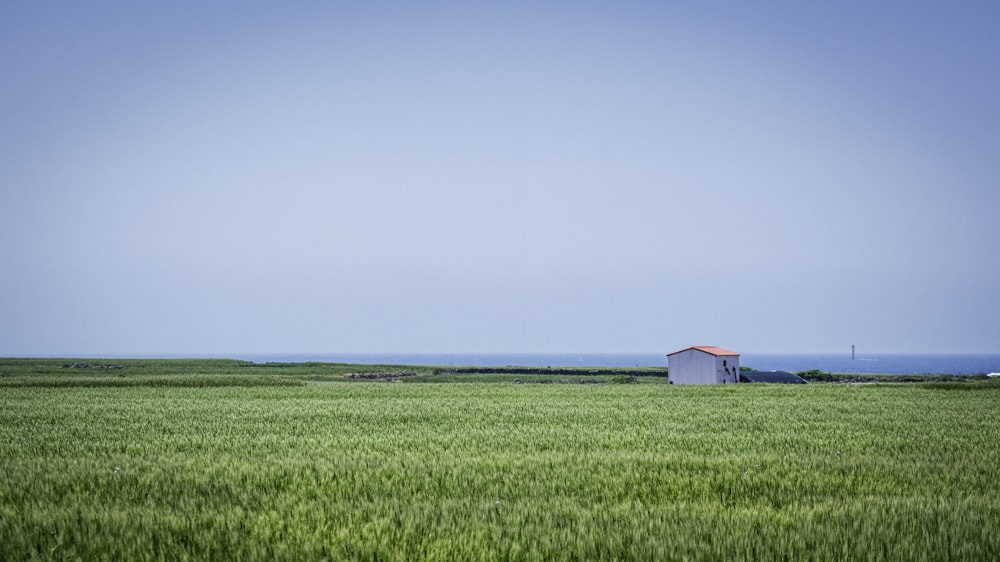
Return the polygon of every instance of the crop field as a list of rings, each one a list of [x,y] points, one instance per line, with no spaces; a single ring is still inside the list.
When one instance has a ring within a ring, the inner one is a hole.
[[[62,361],[0,359],[0,560],[930,560],[1000,560],[1000,385],[990,381],[961,383],[674,386],[643,380],[641,384],[511,384],[510,378],[416,384],[345,378],[353,372],[402,373],[413,367],[316,364],[258,366],[230,361],[129,361],[120,366],[61,367]]]

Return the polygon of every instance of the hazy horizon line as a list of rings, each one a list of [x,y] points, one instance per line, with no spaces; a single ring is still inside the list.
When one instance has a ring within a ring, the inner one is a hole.
[[[591,356],[666,355],[685,348],[679,348],[670,352],[660,351],[450,351],[278,351],[210,352],[83,352],[47,353],[0,353],[2,358],[47,359],[66,358],[181,359],[187,358],[200,359],[233,359],[241,357],[280,356],[302,357],[317,356],[364,356],[369,355],[392,356],[428,356],[443,355],[466,356],[499,356],[508,355],[531,356],[569,356],[574,355]],[[863,357],[898,355],[924,356],[967,355],[1000,355],[998,351],[880,351],[866,352],[856,351],[855,356]],[[754,350],[737,352],[741,355],[782,355],[787,356],[834,355],[851,356],[851,352],[839,350],[793,351]]]

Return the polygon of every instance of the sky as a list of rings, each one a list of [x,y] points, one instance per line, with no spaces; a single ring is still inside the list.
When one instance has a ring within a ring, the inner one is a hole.
[[[98,2],[3,2],[0,21],[0,355],[441,352],[667,352],[693,345],[715,345],[743,352],[810,353],[857,349],[890,353],[1000,353],[1000,234],[996,220],[1000,199],[1000,3],[971,1],[715,2],[474,2],[192,2]]]

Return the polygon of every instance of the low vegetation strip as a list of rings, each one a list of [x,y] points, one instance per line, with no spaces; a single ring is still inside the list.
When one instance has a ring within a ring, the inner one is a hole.
[[[639,369],[617,368],[575,368],[553,367],[521,367],[511,366],[509,367],[442,367],[433,369],[434,374],[491,374],[514,375],[530,375],[581,376],[658,376],[667,377],[667,368],[649,368]]]
[[[380,372],[382,371],[370,372],[352,373],[345,375],[346,378],[355,379],[378,380],[397,380],[402,378],[418,376],[416,372],[409,369],[391,372]]]
[[[195,375],[112,377],[96,377],[88,376],[66,377],[0,377],[0,387],[37,387],[41,388],[72,387],[243,387],[266,386],[301,386],[306,383],[300,380],[263,375]]]
[[[931,382],[954,383],[980,382],[989,381],[990,377],[986,374],[968,375],[926,374],[901,375],[891,374],[841,373],[833,373],[815,370],[794,373],[810,382],[857,383],[922,383]]]

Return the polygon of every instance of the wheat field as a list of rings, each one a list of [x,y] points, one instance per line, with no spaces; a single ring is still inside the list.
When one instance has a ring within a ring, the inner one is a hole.
[[[602,385],[347,382],[299,384],[266,372],[239,384],[181,385],[96,383],[0,385],[0,560],[988,560],[1000,558],[1000,430],[1000,386],[993,384],[942,384],[677,387],[662,384]],[[206,380],[181,369],[169,375],[188,382]],[[281,381],[264,385],[258,378],[274,376]]]

